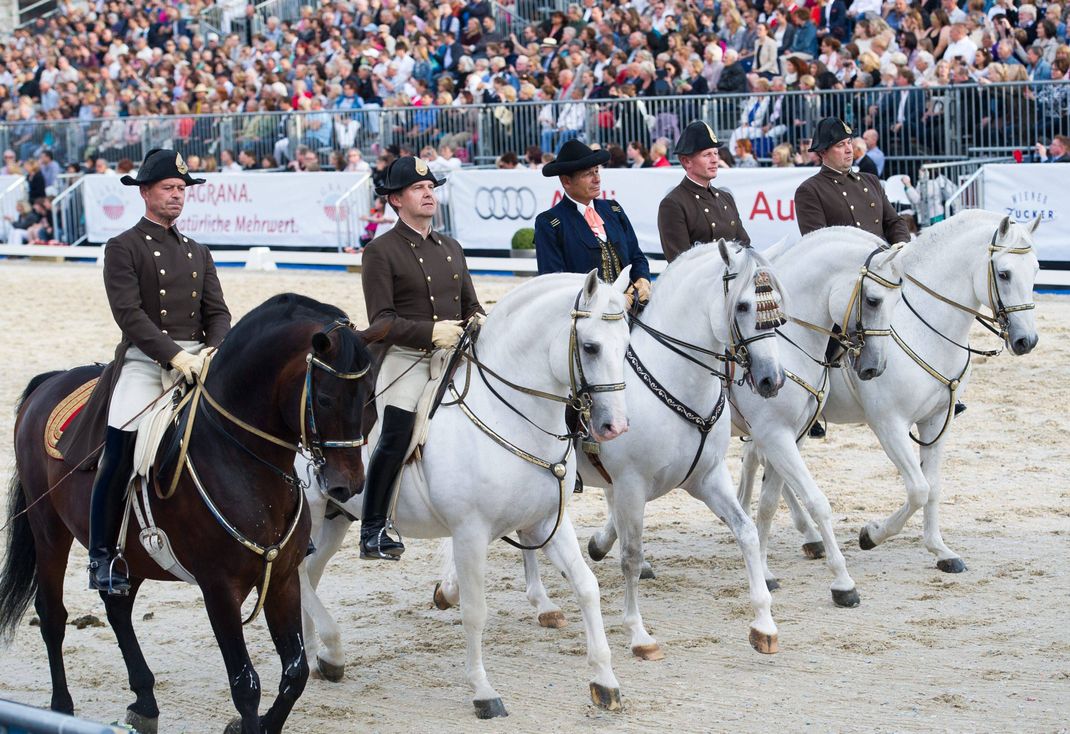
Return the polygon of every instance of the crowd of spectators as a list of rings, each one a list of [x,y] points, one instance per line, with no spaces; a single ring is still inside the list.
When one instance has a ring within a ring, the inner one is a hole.
[[[113,169],[142,155],[146,138],[184,151],[194,170],[381,170],[399,151],[424,151],[463,163],[472,161],[474,137],[505,167],[550,156],[566,141],[577,136],[606,146],[620,165],[669,165],[672,144],[689,117],[710,116],[702,100],[724,100],[717,123],[736,165],[807,163],[809,139],[818,118],[837,114],[860,132],[871,128],[892,154],[940,155],[944,144],[943,101],[932,89],[965,84],[975,96],[966,119],[979,151],[1012,140],[1029,147],[1068,132],[1070,61],[1066,22],[1070,4],[1015,5],[1013,0],[644,0],[584,0],[539,18],[523,18],[510,0],[493,8],[488,0],[329,0],[301,7],[297,19],[262,18],[242,0],[222,0],[211,31],[201,20],[206,0],[167,2],[163,0],[62,0],[56,13],[0,37],[0,139],[25,169],[47,156],[49,169]],[[238,113],[224,126],[206,114]],[[820,90],[857,89],[853,95],[823,95]],[[1025,84],[985,89],[1006,80]]]

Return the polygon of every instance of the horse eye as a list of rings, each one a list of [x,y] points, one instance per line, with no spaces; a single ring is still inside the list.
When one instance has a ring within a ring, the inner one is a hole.
[[[750,309],[749,303],[742,302],[737,305],[736,311],[740,313],[747,313]]]
[[[592,355],[597,355],[600,351],[600,346],[597,344],[588,342],[583,344],[583,350],[585,354]]]
[[[321,407],[326,409],[331,407],[333,403],[332,399],[328,397],[322,395],[318,395],[316,399],[317,404]]]
[[[867,305],[874,308],[879,307],[881,303],[881,299],[873,297],[867,297],[866,300]]]
[[[1011,280],[1011,275],[1009,271],[1004,270],[998,272],[998,276],[1000,280],[1007,281]]]

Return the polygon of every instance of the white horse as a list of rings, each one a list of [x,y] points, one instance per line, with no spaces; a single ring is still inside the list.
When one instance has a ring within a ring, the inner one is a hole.
[[[575,482],[576,462],[571,441],[558,438],[566,433],[563,403],[532,392],[561,396],[571,392],[589,396],[590,428],[595,440],[607,441],[628,430],[624,396],[624,358],[629,336],[624,314],[627,272],[613,286],[600,283],[593,271],[587,275],[562,274],[539,277],[511,291],[488,315],[477,342],[478,368],[474,367],[462,403],[451,393],[432,419],[421,460],[407,466],[401,477],[394,525],[405,537],[451,537],[466,641],[466,670],[480,719],[508,715],[497,691],[490,685],[482,660],[482,635],[487,616],[484,582],[488,545],[516,530],[521,544],[543,546],[579,599],[586,629],[588,661],[595,673],[589,687],[593,702],[605,709],[620,710],[621,700],[603,624],[598,583],[583,559],[565,504]],[[318,549],[307,559],[302,598],[306,619],[305,642],[325,678],[336,680],[342,676],[344,661],[338,626],[314,593],[326,560],[336,552],[350,523],[344,515],[322,524],[322,532],[314,535]],[[317,487],[308,491],[315,529],[323,520],[325,502]],[[347,504],[347,511],[359,516],[360,497]],[[316,651],[317,629],[328,649]],[[462,392],[464,365],[457,376],[457,393]]]
[[[598,459],[613,481],[608,482],[586,456],[580,464],[587,485],[604,486],[610,517],[605,529],[591,538],[588,548],[593,560],[603,559],[619,533],[621,544],[621,567],[625,582],[624,621],[633,654],[647,661],[664,658],[662,649],[645,628],[639,609],[638,584],[643,563],[642,534],[645,505],[679,486],[704,503],[731,529],[744,556],[754,617],[748,636],[753,647],[764,654],[777,652],[777,629],[770,611],[771,597],[762,576],[757,534],[753,523],[738,503],[725,460],[731,429],[722,379],[716,374],[726,367],[714,358],[731,348],[745,364],[745,379],[760,396],[773,397],[784,383],[776,341],[771,330],[757,331],[756,320],[760,314],[756,286],[757,275],[769,274],[775,301],[779,287],[764,258],[754,250],[724,243],[699,245],[679,257],[664,271],[642,316],[643,327],[633,326],[630,358],[633,368],[626,371],[630,416],[635,417],[626,436],[600,448]],[[540,578],[535,552],[523,553],[528,596],[543,626],[563,627],[565,617],[549,598]],[[453,579],[447,578],[435,592],[435,604],[441,608],[456,602]]]
[[[871,381],[885,370],[889,322],[900,297],[900,262],[911,245],[890,251],[880,238],[855,228],[832,227],[809,234],[781,253],[779,245],[772,248],[777,270],[792,305],[789,322],[778,330],[781,359],[790,383],[774,399],[763,400],[746,391],[732,389],[733,420],[738,430],[751,436],[753,448],[764,457],[766,466],[784,479],[818,525],[820,540],[806,547],[812,555],[827,553],[827,562],[834,575],[830,593],[838,606],[853,607],[861,601],[835,538],[829,502],[810,473],[798,449],[823,406],[831,373],[852,370],[854,378]],[[847,350],[839,368],[829,366],[825,353],[835,325]],[[778,582],[768,571],[766,558],[769,522],[758,522],[764,576],[770,589],[778,588]],[[742,504],[749,509],[749,497]]]
[[[1016,356],[1029,353],[1038,342],[1031,294],[1039,267],[1031,239],[1040,219],[1027,228],[989,211],[973,210],[959,214],[924,231],[899,260],[904,279],[902,297],[891,320],[893,346],[883,375],[864,382],[846,369],[834,372],[823,416],[831,423],[868,423],[904,480],[908,501],[885,520],[869,522],[859,533],[859,546],[867,551],[900,532],[913,513],[923,508],[923,537],[926,548],[936,556],[939,570],[953,574],[967,570],[963,560],[942,540],[938,517],[941,483],[940,469],[944,441],[951,426],[956,398],[968,382],[971,351],[968,343],[971,326],[977,317],[1000,333],[1003,341]],[[758,526],[766,534],[784,486],[784,476],[768,464],[761,491]],[[740,491],[748,505],[751,483],[760,458],[758,445],[750,445],[744,452],[745,475]],[[820,537],[790,492],[783,493],[796,522],[810,543]],[[984,307],[991,309],[991,317],[980,313]],[[909,433],[916,424],[918,436]]]

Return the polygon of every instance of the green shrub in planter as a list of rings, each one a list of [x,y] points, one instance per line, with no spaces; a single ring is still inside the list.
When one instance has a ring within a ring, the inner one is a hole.
[[[518,250],[534,250],[535,246],[534,242],[535,232],[534,228],[521,228],[514,233],[511,242],[511,249],[515,251]]]

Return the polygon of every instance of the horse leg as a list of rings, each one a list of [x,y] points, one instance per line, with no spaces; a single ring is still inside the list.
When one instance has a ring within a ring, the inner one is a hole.
[[[856,607],[860,601],[854,582],[847,570],[845,560],[836,540],[832,522],[831,504],[815,482],[800,454],[796,442],[784,434],[773,441],[764,452],[770,465],[776,468],[778,475],[788,482],[781,492],[786,498],[790,496],[797,506],[800,502],[806,507],[796,506],[797,513],[804,517],[809,526],[809,518],[813,518],[820,530],[820,539],[824,546],[827,564],[835,576],[831,586],[832,598],[837,606]]]
[[[105,592],[99,592],[105,606],[108,620],[116,636],[127,669],[130,688],[137,698],[128,708],[125,723],[133,727],[141,734],[156,734],[158,727],[159,708],[153,691],[155,679],[145,659],[132,624],[132,612],[136,596],[143,579],[130,578],[131,587],[128,596],[109,595]]]
[[[344,515],[323,522],[319,534],[315,539],[316,551],[305,559],[299,570],[301,594],[305,650],[308,660],[315,659],[318,671],[323,678],[332,682],[340,681],[344,677],[345,659],[341,628],[318,596],[317,589],[327,562],[340,548],[351,523]],[[319,642],[323,644],[322,651]]]
[[[226,667],[231,696],[240,718],[231,720],[225,729],[225,734],[260,734],[260,724],[258,714],[261,692],[260,681],[250,659],[244,639],[241,612],[241,592],[224,584],[215,584],[209,586],[201,585],[204,604]],[[297,609],[293,609],[296,620]]]
[[[777,628],[771,615],[771,596],[763,577],[758,535],[755,525],[739,504],[726,463],[722,459],[706,476],[692,494],[703,501],[731,530],[742,552],[747,571],[751,601],[755,616],[750,626],[749,640],[754,649],[762,653],[770,654],[778,652]]]
[[[45,529],[34,533],[38,586],[35,598],[35,609],[40,622],[40,631],[47,651],[52,685],[51,710],[72,715],[74,708],[66,677],[62,648],[68,614],[63,601],[63,582],[73,537],[56,515],[45,519],[35,518],[35,522],[41,522],[46,525]]]
[[[910,427],[899,422],[892,426],[881,426],[879,431],[875,426],[875,432],[886,453],[898,470],[904,481],[907,493],[907,502],[885,519],[881,521],[871,521],[862,528],[859,534],[859,545],[864,550],[870,550],[900,532],[908,519],[927,502],[930,493],[930,489],[913,448],[908,432]]]
[[[780,585],[777,578],[769,569],[767,560],[769,537],[772,525],[784,487],[784,481],[773,467],[767,467],[762,478],[759,497],[758,510],[756,514],[756,526],[759,543],[759,554],[762,572],[767,589],[771,591],[778,589]]]
[[[549,628],[562,628],[567,626],[567,620],[559,607],[550,600],[540,577],[536,552],[532,550],[526,550],[522,553],[526,582],[526,595],[529,603],[537,609],[539,626]]]
[[[278,694],[268,711],[261,719],[261,728],[264,734],[275,734],[282,731],[285,722],[305,687],[309,673],[309,668],[304,650],[299,613],[301,608],[301,590],[299,577],[293,574],[278,586],[273,585],[264,606],[265,618],[274,644],[282,662],[282,672]]]
[[[664,658],[664,654],[657,642],[646,629],[639,609],[638,588],[643,560],[642,536],[646,496],[642,482],[633,476],[618,477],[614,495],[614,504],[612,512],[612,522],[620,539],[620,563],[625,585],[623,623],[630,636],[630,646],[634,655],[645,660],[660,660]]]
[[[920,448],[920,458],[922,470],[929,485],[929,494],[924,507],[923,516],[923,537],[926,548],[937,557],[937,569],[950,573],[960,573],[966,570],[966,566],[962,559],[944,543],[939,525],[939,505],[941,493],[941,468],[943,449],[943,442],[942,438],[931,446]],[[937,435],[943,424],[943,418],[919,426],[919,431],[923,441],[931,440]]]
[[[587,642],[587,657],[594,674],[590,684],[590,692],[593,703],[601,708],[612,711],[619,711],[622,707],[619,685],[611,666],[611,656],[600,608],[600,592],[596,577],[584,561],[571,519],[566,512],[556,534],[545,547],[545,551],[552,562],[564,575],[580,604]],[[528,533],[529,538],[536,533]]]
[[[487,617],[485,593],[485,573],[487,554],[487,540],[472,533],[459,536],[455,535],[453,545],[455,566],[460,590],[461,616],[466,638],[466,674],[474,693],[473,702],[478,718],[486,719],[508,715],[500,696],[490,684],[482,661],[482,637]]]
[[[745,443],[742,452],[740,478],[737,493],[738,501],[747,514],[751,514],[752,495],[754,482],[761,464],[761,457],[752,439]]]
[[[453,540],[448,538],[442,542],[441,553],[445,559],[442,565],[441,580],[436,583],[433,595],[433,602],[435,607],[441,610],[447,610],[460,603],[460,592],[453,552]]]

